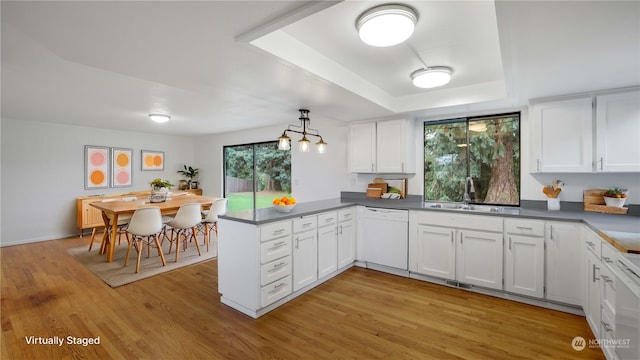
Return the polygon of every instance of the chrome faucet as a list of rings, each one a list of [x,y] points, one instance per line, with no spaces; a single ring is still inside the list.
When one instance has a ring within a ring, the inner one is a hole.
[[[464,204],[467,205],[475,198],[475,190],[473,181],[472,177],[467,177],[465,180],[465,189],[463,199]]]

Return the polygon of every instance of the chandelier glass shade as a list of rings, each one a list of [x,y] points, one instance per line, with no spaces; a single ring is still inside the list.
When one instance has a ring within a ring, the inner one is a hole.
[[[360,15],[356,22],[356,28],[362,41],[369,45],[379,47],[385,47],[395,45],[404,42],[413,34],[418,17],[417,13],[411,8],[407,6],[398,4],[388,4],[372,8]]]
[[[319,154],[324,154],[326,151],[327,144],[323,139],[318,130],[310,128],[310,120],[308,116],[309,110],[305,109],[299,109],[300,115],[299,120],[303,123],[299,126],[295,125],[290,125],[284,130],[282,135],[278,139],[278,149],[283,151],[290,150],[291,146],[291,139],[288,135],[288,133],[297,133],[302,135],[302,137],[298,142],[299,152],[309,152],[311,143],[307,136],[320,138],[316,145],[316,149]]]

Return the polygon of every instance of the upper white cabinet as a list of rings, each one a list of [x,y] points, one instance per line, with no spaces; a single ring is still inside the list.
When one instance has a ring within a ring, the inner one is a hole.
[[[640,91],[596,96],[596,171],[603,172],[640,172],[640,125]]]
[[[567,173],[614,172],[640,172],[640,107],[640,89],[626,92],[592,94],[581,98],[533,103],[530,114],[532,126],[532,172]]]
[[[350,127],[350,171],[360,173],[375,173],[377,169],[376,166],[376,122],[371,123],[364,123],[352,124]]]
[[[535,163],[533,169],[537,172],[591,172],[593,167],[593,151],[592,138],[593,124],[592,97],[533,104],[531,113],[533,128],[533,135],[532,139],[534,159]]]
[[[351,124],[350,133],[350,171],[360,173],[415,173],[415,160],[413,144],[412,123],[409,119],[398,119],[373,122]]]

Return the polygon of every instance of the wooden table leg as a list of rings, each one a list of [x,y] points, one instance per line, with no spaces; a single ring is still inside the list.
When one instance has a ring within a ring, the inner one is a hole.
[[[113,260],[115,249],[117,233],[118,233],[117,227],[118,221],[118,215],[116,212],[114,215],[113,213],[113,217],[111,220],[111,231],[110,236],[111,240],[109,244],[108,245],[107,258],[107,262],[112,262]]]

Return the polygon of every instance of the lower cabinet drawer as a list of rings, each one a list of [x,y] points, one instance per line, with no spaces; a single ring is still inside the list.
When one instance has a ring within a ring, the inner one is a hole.
[[[261,252],[260,256],[262,265],[274,260],[280,258],[291,255],[291,235],[288,236],[280,238],[266,242],[260,244],[261,248]]]
[[[292,289],[292,280],[291,276],[287,276],[287,277],[270,284],[261,288],[261,297],[262,307],[267,306],[274,302],[283,298],[291,293]]]
[[[261,266],[261,285],[263,286],[282,278],[291,274],[291,255],[268,263]]]

